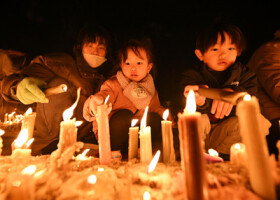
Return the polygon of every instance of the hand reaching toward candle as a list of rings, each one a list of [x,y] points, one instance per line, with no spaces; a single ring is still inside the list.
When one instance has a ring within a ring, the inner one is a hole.
[[[97,106],[98,106],[104,103],[104,100],[102,96],[100,95],[91,95],[86,101],[83,108],[83,117],[88,121],[92,121],[96,120]],[[108,114],[111,112],[112,108],[112,104],[110,102],[108,105],[107,115]]]
[[[206,85],[200,85],[202,86],[196,85],[187,85],[184,90],[184,95],[187,99],[188,94],[190,90],[193,90],[195,94],[195,97],[196,105],[201,106],[202,106],[206,103],[205,102],[206,97],[199,95],[199,93],[197,92],[200,86],[201,87],[208,88],[208,86]]]
[[[229,116],[230,112],[231,113],[233,106],[234,105],[223,101],[217,100],[213,100],[211,109],[211,113],[214,114],[215,114],[215,118],[222,119],[226,116]],[[229,88],[225,88],[222,90],[229,91],[233,92],[233,90]]]

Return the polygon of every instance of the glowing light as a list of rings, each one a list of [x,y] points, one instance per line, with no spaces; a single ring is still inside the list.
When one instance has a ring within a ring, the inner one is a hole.
[[[14,140],[14,144],[15,148],[20,148],[25,144],[28,139],[28,130],[26,129],[22,129],[19,134],[17,138]]]
[[[245,101],[250,101],[251,99],[251,95],[247,94],[246,94],[243,99]]]
[[[158,150],[153,158],[150,163],[148,169],[148,173],[151,173],[155,168],[158,162],[160,155],[160,150]]]
[[[28,108],[26,112],[25,111],[25,116],[30,115],[32,112],[32,108],[30,108],[32,107]]]
[[[41,170],[37,172],[34,174],[34,178],[41,178],[46,171],[46,169],[42,169],[44,170]]]
[[[145,109],[145,111],[141,121],[141,126],[140,124],[141,129],[145,128],[146,126],[146,122],[148,109],[148,105]]]
[[[208,149],[209,156],[210,155],[214,157],[218,157],[219,155],[217,151],[213,149]]]
[[[88,178],[88,183],[93,184],[95,184],[97,181],[97,177],[94,175],[90,175]]]
[[[75,127],[81,126],[80,125],[84,122],[80,121],[75,121]]]
[[[151,196],[149,192],[147,191],[145,191],[143,195],[143,200],[150,200],[151,198]]]
[[[163,119],[166,120],[167,120],[169,114],[169,110],[167,109],[166,109],[163,114]]]
[[[77,98],[73,105],[69,108],[64,111],[63,114],[63,119],[64,121],[69,120],[71,120],[69,119],[73,116],[73,112],[77,105],[78,101],[80,97],[80,92],[81,88],[78,88],[77,91]]]
[[[103,172],[104,170],[104,168],[98,168],[98,172]]]
[[[31,165],[23,169],[21,173],[24,175],[31,175],[35,173],[36,171],[36,166],[35,165]]]
[[[0,136],[1,136],[6,132],[4,130],[0,129]]]
[[[110,95],[108,95],[105,100],[104,103],[105,104],[107,104],[108,98],[109,100]]]
[[[196,108],[195,95],[193,90],[190,90],[186,100],[186,106],[185,110],[189,113],[194,113],[196,112]]]
[[[32,138],[27,141],[25,146],[26,146],[27,149],[33,142],[34,140],[34,138]]]
[[[133,119],[131,123],[131,127],[133,127],[137,124],[138,120],[139,119]]]
[[[241,147],[239,143],[235,143],[237,144],[234,144],[234,148],[238,150],[242,149],[241,148]]]
[[[62,88],[63,91],[66,92],[68,88],[67,89],[67,85],[63,85]]]

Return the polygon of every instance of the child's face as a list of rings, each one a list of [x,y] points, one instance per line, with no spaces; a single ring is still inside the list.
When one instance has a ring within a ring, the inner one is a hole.
[[[87,54],[96,55],[98,56],[105,57],[107,52],[106,51],[106,46],[104,44],[100,44],[98,41],[97,39],[95,43],[90,42],[88,43],[84,43],[82,48],[82,52]]]
[[[217,43],[209,48],[203,55],[197,48],[195,54],[196,52],[197,57],[207,65],[210,69],[210,70],[217,71],[224,71],[236,61],[236,58],[238,54],[238,52],[235,44],[232,44],[231,40],[227,33],[224,33],[225,37],[225,39],[224,43],[221,43],[221,35],[219,34],[218,36]]]
[[[127,78],[133,81],[139,81],[146,77],[146,76],[150,71],[152,67],[152,63],[149,63],[148,60],[145,50],[140,48],[139,50],[138,48],[141,57],[139,57],[130,49],[128,49],[127,54],[127,59],[121,63],[121,65],[122,71]]]

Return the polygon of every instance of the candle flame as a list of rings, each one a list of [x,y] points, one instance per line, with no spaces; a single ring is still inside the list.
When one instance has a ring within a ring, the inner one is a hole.
[[[84,122],[80,121],[75,121],[75,127],[81,126],[80,125]]]
[[[108,98],[109,100],[110,95],[108,95],[105,100],[104,103],[105,104],[107,104]]]
[[[146,122],[148,109],[148,105],[145,109],[145,111],[141,121],[140,128],[141,130],[146,127]]]
[[[1,136],[6,132],[4,130],[0,129],[0,136]]]
[[[97,181],[97,177],[94,175],[90,175],[88,178],[88,183],[93,184],[95,184]]]
[[[34,139],[35,138],[33,138],[29,139],[26,143],[26,148],[27,148],[33,143]]]
[[[158,162],[160,155],[160,150],[158,150],[153,158],[150,163],[148,169],[148,173],[151,173],[155,168]]]
[[[30,115],[32,112],[32,108],[30,106],[25,113],[25,116]]]
[[[196,112],[196,108],[195,95],[193,90],[190,90],[186,100],[186,106],[185,110],[189,113],[194,113]]]
[[[234,144],[234,148],[238,150],[242,149],[241,148],[241,147],[239,143],[235,143],[237,144]]]
[[[98,168],[98,172],[103,172],[104,170],[104,168]]]
[[[63,84],[62,89],[65,93],[66,92],[68,88],[66,87],[68,86]]]
[[[134,127],[138,121],[138,119],[133,119],[131,123],[131,127]]]
[[[41,178],[46,171],[46,169],[42,169],[44,170],[41,170],[37,172],[34,174],[34,178]]]
[[[29,165],[29,166],[23,169],[21,173],[24,175],[31,175],[35,173],[36,171],[36,166],[34,165]]]
[[[243,99],[245,101],[250,101],[251,99],[251,95],[247,94],[246,94]]]
[[[150,200],[151,198],[151,196],[149,192],[147,191],[145,191],[143,195],[143,200]]]
[[[209,156],[210,155],[214,157],[218,157],[219,155],[217,151],[213,149],[208,149]]]
[[[71,116],[72,118],[73,112],[74,110],[77,105],[78,101],[80,97],[80,92],[81,88],[78,88],[77,91],[77,98],[73,105],[69,108],[64,111],[63,114],[63,119],[64,121],[69,120],[70,120]]]
[[[22,129],[19,134],[18,136],[14,141],[15,148],[20,148],[25,144],[28,139],[28,130],[26,129]]]
[[[163,114],[163,119],[166,120],[167,120],[169,114],[169,110],[167,109],[166,109]]]

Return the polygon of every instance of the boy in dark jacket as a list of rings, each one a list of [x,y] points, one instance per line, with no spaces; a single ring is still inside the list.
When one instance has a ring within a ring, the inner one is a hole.
[[[245,91],[252,95],[256,96],[257,92],[256,76],[248,68],[235,60],[245,48],[245,40],[241,31],[237,26],[228,24],[217,23],[210,26],[202,32],[200,34],[197,39],[195,53],[199,60],[204,63],[196,69],[189,69],[184,73],[184,77],[182,82],[184,87],[184,94],[186,98],[190,90],[197,90],[201,87],[217,88],[229,91]],[[235,114],[235,109],[233,105],[229,103],[217,100],[207,99],[196,92],[195,94],[196,98],[197,110],[203,114],[207,114],[211,124],[211,128],[210,133],[206,136],[205,145],[205,149],[213,148],[217,150],[224,159],[229,159],[230,148],[232,144],[242,141],[240,140],[238,120]]]

